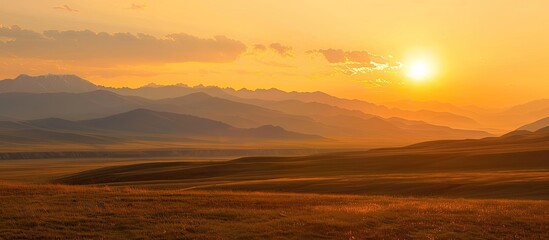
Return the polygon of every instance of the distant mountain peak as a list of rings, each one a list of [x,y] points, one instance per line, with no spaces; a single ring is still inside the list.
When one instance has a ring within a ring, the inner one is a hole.
[[[203,92],[194,92],[180,97],[172,98],[170,99],[184,99],[187,101],[201,101],[203,100],[215,98],[215,97]]]
[[[86,92],[100,89],[100,87],[90,82],[75,75],[68,74],[60,75],[52,74],[33,76],[26,74],[22,74],[13,79],[7,79],[0,81],[0,92],[18,92],[41,93],[66,92],[75,93]]]
[[[164,112],[151,110],[146,108],[137,108],[126,112],[114,115],[112,116],[120,116],[125,115],[129,116],[134,115],[156,115],[156,116],[164,114],[168,115],[177,115],[174,113]],[[178,114],[180,115],[187,116],[183,114],[182,114]]]
[[[30,78],[33,77],[27,74],[21,74],[15,78],[16,80],[23,79],[24,79]]]
[[[36,79],[34,80],[43,79],[59,79],[68,80],[66,79],[75,80],[79,80],[83,81],[88,82],[88,81],[76,75],[72,74],[53,74],[39,75],[33,76],[26,74],[21,74],[14,79],[15,80],[19,80]]]
[[[268,130],[285,131],[285,129],[279,126],[271,125],[262,125],[262,126],[255,128],[257,129]]]
[[[320,139],[323,137],[316,135],[305,134],[289,131],[279,126],[269,125],[264,125],[259,127],[246,130],[251,133],[252,136],[262,138],[269,138],[273,139],[284,138],[290,138],[313,139]]]
[[[167,85],[162,85],[154,83],[151,83],[147,84],[141,87],[146,88],[157,88],[166,86]]]

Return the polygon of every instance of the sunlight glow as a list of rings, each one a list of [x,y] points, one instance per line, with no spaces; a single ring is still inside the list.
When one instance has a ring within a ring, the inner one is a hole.
[[[418,83],[422,83],[432,78],[435,73],[435,69],[434,64],[430,61],[425,60],[427,59],[414,59],[408,64],[406,64],[406,66],[404,70],[407,77],[408,77],[414,82]]]
[[[418,60],[416,61],[415,61],[406,68],[406,75],[410,78],[415,82],[423,82],[427,80],[432,76],[433,72],[433,67],[427,62],[423,60]]]

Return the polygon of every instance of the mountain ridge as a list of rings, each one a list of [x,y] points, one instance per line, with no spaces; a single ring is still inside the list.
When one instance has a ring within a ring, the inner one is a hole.
[[[548,117],[541,119],[531,123],[525,125],[518,128],[517,130],[521,130],[536,131],[538,130],[546,127],[549,126],[549,117]]]
[[[90,143],[91,135],[95,139],[115,139],[119,142],[126,140],[147,138],[150,136],[171,141],[196,140],[203,138],[220,138],[237,140],[241,139],[300,140],[318,140],[323,138],[316,135],[309,135],[288,131],[281,127],[265,126],[250,129],[236,128],[230,125],[217,121],[190,115],[154,111],[147,109],[142,108],[97,119],[73,121],[57,118],[52,118],[13,122],[0,122],[0,142],[18,142],[22,139],[27,139],[33,136],[38,139],[34,142],[47,141],[62,141],[63,139],[81,143]],[[102,143],[111,143],[110,140]],[[19,132],[24,134],[14,135]],[[79,141],[78,136],[83,137]],[[92,143],[101,143],[97,141]]]
[[[144,89],[154,94],[161,93],[163,88],[170,88],[173,94],[190,93],[186,95],[170,98],[170,94],[162,95],[166,98],[156,100],[135,96],[125,96],[121,95],[111,88],[102,88],[90,92],[78,93],[0,93],[0,116],[9,116],[13,119],[26,120],[54,117],[70,120],[80,120],[104,117],[141,108],[145,108],[157,111],[185,114],[216,120],[241,128],[255,128],[265,125],[275,125],[291,131],[314,135],[320,135],[332,138],[348,137],[375,140],[401,138],[408,142],[445,138],[474,138],[490,136],[487,132],[480,131],[459,129],[439,126],[427,123],[421,124],[405,119],[397,121],[379,117],[359,110],[352,110],[334,105],[317,102],[304,102],[300,100],[290,99],[278,101],[242,98],[228,94],[227,89],[199,86],[193,89],[183,85],[176,86],[151,86],[138,90],[126,88],[118,89],[125,91],[140,91]],[[293,96],[310,96],[331,99],[336,98],[342,101],[363,103],[357,100],[348,100],[337,98],[321,92],[304,93],[294,92],[288,93],[274,88],[267,90],[256,90],[260,91],[274,91],[283,98],[289,94]],[[247,93],[256,93],[251,90],[238,90]],[[19,102],[16,108],[8,102]],[[209,92],[196,92],[203,89]],[[47,75],[51,78],[56,75]]]

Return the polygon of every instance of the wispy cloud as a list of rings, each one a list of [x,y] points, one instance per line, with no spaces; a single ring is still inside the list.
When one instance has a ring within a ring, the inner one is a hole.
[[[279,43],[273,43],[269,45],[269,48],[273,50],[279,54],[280,55],[285,57],[287,56],[291,56],[292,47],[283,45]]]
[[[65,4],[62,5],[54,6],[53,9],[58,10],[70,12],[78,12],[79,10],[73,8]]]
[[[265,45],[261,44],[255,44],[253,47],[253,51],[266,51],[267,49],[267,47]]]
[[[307,53],[320,53],[328,62],[336,67],[344,73],[350,75],[364,74],[378,71],[385,72],[396,70],[401,68],[402,64],[394,59],[390,56],[385,57],[378,55],[372,54],[367,51],[345,51],[341,49],[322,49],[309,51]]]
[[[128,9],[133,10],[143,10],[147,7],[146,6],[145,4],[137,4],[133,3]]]
[[[402,81],[392,80],[390,80],[382,78],[377,78],[375,79],[371,79],[363,80],[359,81],[362,82],[366,87],[373,88],[377,88],[384,87],[396,84],[402,84]]]
[[[287,57],[292,56],[291,51],[292,53],[292,47],[284,45],[280,43],[272,43],[267,45],[263,44],[254,44],[252,48],[252,51],[257,53],[261,52],[265,52],[269,50],[283,57]]]

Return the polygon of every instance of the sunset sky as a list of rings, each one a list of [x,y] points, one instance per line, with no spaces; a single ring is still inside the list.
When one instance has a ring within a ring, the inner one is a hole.
[[[463,105],[498,106],[515,104],[549,96],[549,0],[518,1],[473,1],[405,0],[377,1],[204,1],[164,0],[160,1],[48,0],[0,0],[0,78],[13,78],[22,73],[34,75],[53,73],[73,73],[100,85],[138,87],[149,83],[164,84],[212,85],[237,88],[277,88],[294,91],[323,91],[337,96],[383,102],[406,99],[443,101]]]

